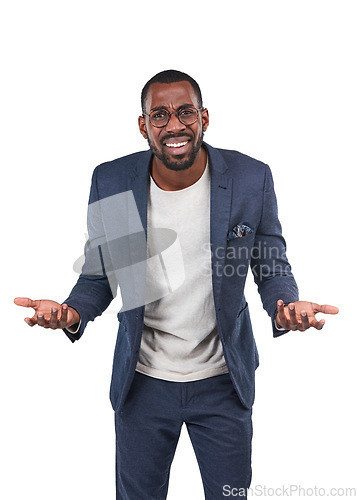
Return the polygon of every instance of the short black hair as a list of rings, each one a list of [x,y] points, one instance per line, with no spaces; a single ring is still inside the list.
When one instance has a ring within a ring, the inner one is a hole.
[[[154,83],[162,83],[169,84],[184,81],[188,81],[192,86],[198,100],[198,105],[200,109],[202,106],[202,96],[200,88],[196,81],[192,77],[185,73],[175,70],[166,70],[161,72],[160,72],[151,78],[145,85],[142,90],[141,95],[141,103],[143,114],[145,111],[145,102],[150,85]]]

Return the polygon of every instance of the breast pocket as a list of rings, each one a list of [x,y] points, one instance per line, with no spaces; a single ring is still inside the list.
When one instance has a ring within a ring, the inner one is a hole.
[[[237,237],[227,240],[226,260],[238,260],[240,261],[245,260],[250,260],[253,246],[254,242],[254,233],[245,233],[247,234],[241,237]]]

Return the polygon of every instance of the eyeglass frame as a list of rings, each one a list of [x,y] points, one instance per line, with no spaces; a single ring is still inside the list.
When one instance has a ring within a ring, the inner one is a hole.
[[[203,107],[197,108],[193,106],[188,107],[188,106],[176,111],[170,112],[163,108],[156,109],[152,111],[148,114],[146,113],[142,113],[142,116],[148,116],[150,122],[153,127],[158,128],[162,128],[166,126],[169,122],[171,118],[171,115],[176,115],[178,119],[182,124],[186,126],[190,126],[197,122],[198,120],[199,115],[199,111],[202,111],[207,109]],[[191,109],[195,109],[197,116],[195,120],[195,121],[188,125],[182,122],[179,115],[180,112],[183,111],[188,108]],[[164,111],[168,114],[168,118],[167,122],[163,125],[158,126],[158,125],[153,124],[151,120],[151,115],[156,112],[160,110],[161,109]]]

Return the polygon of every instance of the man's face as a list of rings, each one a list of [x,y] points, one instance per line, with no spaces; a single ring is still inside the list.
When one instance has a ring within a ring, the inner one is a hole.
[[[185,125],[181,123],[176,115],[171,115],[168,124],[161,128],[154,127],[150,122],[148,116],[144,117],[139,117],[139,127],[142,134],[148,141],[150,148],[155,156],[168,168],[176,171],[188,169],[192,166],[201,147],[204,132],[208,126],[209,120],[207,109],[199,112],[198,120],[193,125]],[[185,81],[168,84],[154,83],[149,88],[145,104],[145,113],[149,114],[152,110],[164,109],[169,112],[178,111],[180,107],[190,105],[198,109],[199,105],[196,95],[190,83]]]

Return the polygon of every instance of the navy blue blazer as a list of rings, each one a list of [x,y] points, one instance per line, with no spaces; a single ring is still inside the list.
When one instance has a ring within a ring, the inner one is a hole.
[[[259,363],[257,350],[252,330],[248,306],[244,296],[244,286],[249,266],[253,274],[264,308],[272,319],[273,336],[279,336],[287,331],[277,331],[274,325],[277,299],[281,299],[286,303],[298,300],[298,289],[285,253],[285,243],[278,218],[277,206],[271,172],[268,165],[235,151],[214,148],[204,143],[209,156],[211,179],[210,235],[212,256],[212,285],[218,330],[229,372],[236,391],[243,405],[249,409],[254,401],[255,370]],[[147,203],[150,165],[153,153],[149,150],[117,159],[100,165],[94,169],[89,204],[116,194],[132,190],[145,234],[147,226]],[[145,305],[118,312],[119,326],[114,355],[110,395],[112,406],[115,411],[121,410],[133,379],[140,348]],[[79,312],[81,319],[81,327],[75,335],[64,329],[66,334],[73,342],[81,337],[87,324],[106,309],[113,298],[112,292],[106,272],[94,275],[85,274],[84,267],[78,280],[65,302]]]

